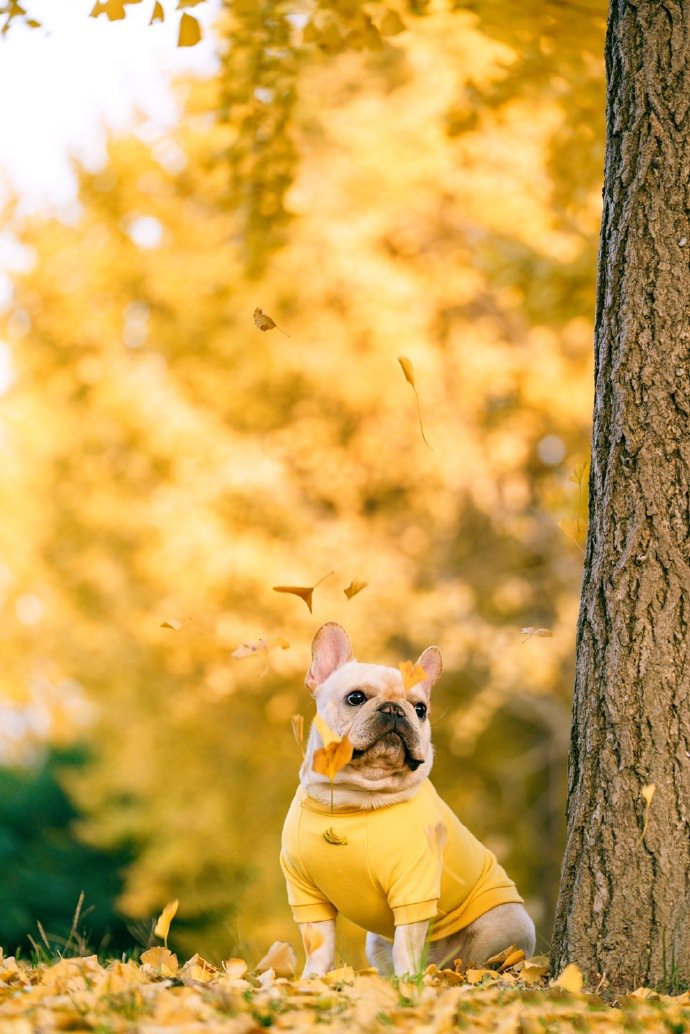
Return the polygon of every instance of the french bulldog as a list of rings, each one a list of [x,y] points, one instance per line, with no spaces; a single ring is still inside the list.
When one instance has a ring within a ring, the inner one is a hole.
[[[400,669],[355,661],[347,633],[336,623],[327,623],[316,632],[306,684],[315,698],[317,714],[338,737],[347,737],[352,745],[352,758],[331,779],[313,770],[314,754],[325,744],[316,724],[312,725],[300,774],[300,785],[284,825],[281,858],[294,918],[300,928],[306,956],[304,976],[320,976],[332,969],[335,961],[335,918],[339,911],[367,930],[366,953],[370,964],[386,975],[417,974],[423,963],[444,963],[461,957],[464,966],[476,966],[512,944],[530,956],[534,951],[536,930],[514,885],[487,849],[465,828],[438,795],[429,780],[433,757],[429,716],[431,690],[443,670],[440,650],[428,646],[416,662],[418,683],[406,689]]]

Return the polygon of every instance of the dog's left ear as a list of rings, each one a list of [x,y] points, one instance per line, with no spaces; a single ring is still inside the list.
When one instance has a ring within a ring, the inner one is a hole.
[[[430,646],[424,650],[416,662],[416,664],[422,667],[427,674],[427,678],[421,683],[422,687],[428,699],[431,693],[431,689],[441,675],[443,667],[441,654],[439,648],[435,646]]]

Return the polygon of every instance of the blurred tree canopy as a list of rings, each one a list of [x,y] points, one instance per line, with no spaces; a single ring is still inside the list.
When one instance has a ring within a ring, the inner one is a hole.
[[[179,896],[182,948],[219,954],[293,936],[277,860],[280,829],[300,765],[289,717],[312,709],[302,682],[313,632],[323,620],[337,620],[349,630],[359,658],[395,663],[438,642],[447,668],[434,703],[437,786],[472,829],[500,854],[547,936],[559,874],[573,646],[586,506],[583,477],[591,409],[591,335],[603,122],[603,4],[531,3],[514,10],[497,1],[457,9],[428,5],[234,3],[220,32],[228,41],[218,81],[180,83],[184,112],[175,134],[112,139],[106,168],[80,177],[80,213],[75,222],[7,214],[23,262],[0,325],[17,379],[0,401],[4,478],[0,485],[0,579],[4,657],[0,697],[24,731],[4,747],[14,755],[77,738],[90,745],[89,769],[64,773],[63,783],[84,816],[78,836],[94,848],[134,847],[118,906],[130,917],[144,917]],[[284,635],[291,647],[240,661],[229,656],[238,644]],[[421,440],[414,400],[396,361],[401,353],[413,361],[429,448]],[[275,584],[311,585],[334,570],[314,592],[313,615],[297,597],[273,593]],[[258,332],[251,317],[259,305],[291,336]],[[350,601],[342,592],[354,577],[369,585]],[[553,638],[520,635],[524,627],[550,629]]]

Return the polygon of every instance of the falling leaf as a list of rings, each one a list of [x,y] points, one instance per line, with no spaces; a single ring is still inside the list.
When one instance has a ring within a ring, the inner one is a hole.
[[[486,968],[478,968],[474,969],[468,969],[465,975],[467,982],[471,984],[477,984],[488,978],[492,980],[498,980],[498,974],[493,970]]]
[[[536,983],[543,979],[550,972],[550,961],[548,956],[534,956],[526,960],[524,965],[520,972],[520,979],[529,984]]]
[[[177,619],[171,618],[163,621],[160,626],[161,628],[165,628],[177,631],[181,630],[183,626],[183,622]]]
[[[289,649],[290,643],[283,637],[277,636],[265,640],[260,638],[256,641],[243,643],[232,652],[231,656],[236,659],[245,659],[256,655],[263,652],[267,654],[271,649],[278,648],[285,650]]]
[[[261,308],[258,307],[254,309],[253,318],[254,322],[258,329],[264,332],[269,331],[273,329],[277,329],[286,336],[291,337],[288,333],[276,324],[274,320],[270,316],[263,312]]]
[[[558,521],[558,528],[569,538],[573,541],[580,551],[584,553],[585,531],[579,520],[567,519]]]
[[[170,977],[174,977],[178,970],[178,960],[176,956],[165,947],[154,947],[142,953],[141,957],[141,961],[155,970],[163,976]]]
[[[347,598],[350,599],[356,595],[369,585],[366,581],[354,579],[343,591]]]
[[[399,669],[402,677],[405,693],[409,692],[416,685],[423,682],[428,678],[428,674],[422,666],[414,664],[412,661],[407,660],[399,663]]]
[[[426,445],[433,450],[425,435],[422,421],[420,401],[415,382],[414,371],[411,361],[406,356],[399,356],[398,359],[406,380],[411,386],[415,396],[418,414],[419,424],[422,437]]]
[[[405,26],[397,12],[389,8],[387,8],[380,23],[379,30],[384,37],[397,35],[405,30]]]
[[[294,950],[287,942],[276,941],[271,946],[266,954],[256,966],[256,971],[260,974],[272,969],[277,977],[289,977],[295,974],[297,966],[297,962]]]
[[[551,982],[551,986],[560,988],[571,993],[577,993],[581,992],[584,982],[583,975],[578,965],[574,963],[570,963],[564,969],[556,980]]]
[[[553,637],[553,632],[546,628],[539,628],[530,626],[528,627],[521,628],[521,633],[527,637],[521,642],[525,642],[532,637],[538,637],[542,638],[549,637]]]
[[[304,727],[304,717],[300,714],[294,714],[291,718],[291,722],[293,735],[298,745],[303,753]]]
[[[337,773],[351,761],[353,753],[353,747],[346,735],[339,743],[330,745],[315,751],[313,759],[312,767],[315,772],[325,775],[332,781]]]
[[[171,922],[177,911],[180,902],[176,899],[165,906],[154,927],[154,934],[163,939],[167,949],[167,940]]]
[[[94,6],[90,13],[90,17],[96,18],[105,13],[110,21],[121,20],[125,18],[126,14],[124,7],[124,0],[100,0]]]
[[[152,25],[156,22],[163,22],[165,19],[165,14],[164,9],[161,3],[157,0],[156,1],[153,8],[153,12],[150,20],[149,25]]]
[[[272,590],[281,593],[286,593],[296,595],[304,601],[311,614],[312,610],[312,602],[314,589],[329,577],[335,573],[331,571],[310,587],[290,586],[274,586]]]
[[[337,744],[341,742],[342,737],[334,731],[318,713],[314,716],[314,724],[318,731],[326,748],[332,744]]]
[[[312,924],[308,923],[303,925],[301,929],[302,938],[305,951],[308,956],[312,955],[316,951],[323,945],[325,939],[323,933]]]
[[[177,6],[177,10],[181,10],[187,8],[194,7],[206,0],[178,0]]]
[[[197,19],[190,15],[183,13],[180,21],[177,47],[191,47],[196,45],[202,38],[201,28]]]

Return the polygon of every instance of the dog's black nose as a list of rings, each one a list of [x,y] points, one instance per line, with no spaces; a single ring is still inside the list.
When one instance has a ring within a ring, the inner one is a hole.
[[[405,717],[405,712],[401,705],[391,701],[386,701],[377,708],[379,712],[396,717]]]

